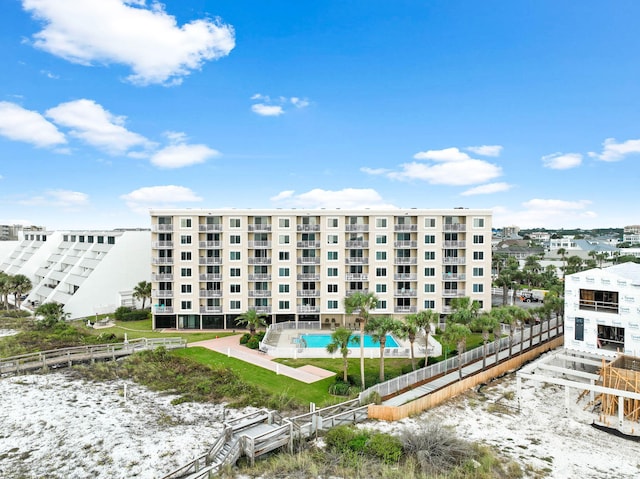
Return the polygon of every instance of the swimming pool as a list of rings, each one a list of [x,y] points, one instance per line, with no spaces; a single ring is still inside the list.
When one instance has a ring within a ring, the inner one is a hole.
[[[311,348],[326,348],[327,345],[331,343],[331,334],[304,334],[300,336],[306,344],[306,347]],[[368,334],[364,334],[364,348],[378,348],[379,350],[380,345],[378,342],[374,342],[372,336]],[[399,346],[395,339],[390,335],[387,334],[385,348],[398,348]],[[359,348],[359,339],[360,335],[358,333],[352,337],[357,338],[356,342],[350,342],[349,348]]]

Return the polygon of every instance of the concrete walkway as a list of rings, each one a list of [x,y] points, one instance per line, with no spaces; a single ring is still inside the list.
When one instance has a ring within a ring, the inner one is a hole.
[[[290,367],[273,361],[275,358],[259,351],[250,349],[244,346],[239,343],[242,334],[227,336],[221,338],[189,343],[188,347],[200,346],[252,364],[305,383],[312,383],[336,375],[336,373],[331,371],[308,365],[297,368]]]

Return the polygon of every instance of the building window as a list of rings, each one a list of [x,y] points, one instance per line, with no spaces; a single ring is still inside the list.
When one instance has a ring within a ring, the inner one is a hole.
[[[231,284],[230,287],[230,293],[240,293],[241,291],[241,285],[239,284]]]
[[[182,301],[181,304],[181,309],[184,310],[191,310],[192,306],[192,302],[190,301]]]
[[[385,235],[376,235],[375,241],[376,239],[376,244],[387,244],[387,236]]]
[[[484,252],[480,251],[474,251],[473,254],[473,259],[476,260],[484,260]]]
[[[338,309],[338,301],[336,300],[328,300],[328,309],[332,310],[333,309]]]
[[[180,224],[181,228],[191,228],[192,224],[192,222],[191,218],[181,218],[180,220]]]
[[[290,291],[290,285],[288,284],[279,284],[279,293],[289,293]]]
[[[424,303],[424,309],[435,309],[435,301],[433,300],[425,300]]]
[[[376,305],[375,309],[379,309],[383,310],[387,308],[387,301],[385,300],[379,300]]]
[[[191,244],[192,240],[191,236],[189,235],[181,235],[180,240],[181,240],[181,244]]]
[[[435,293],[435,284],[429,283],[425,283],[424,286],[424,292],[427,293]]]
[[[231,251],[230,254],[230,260],[233,261],[239,261],[241,258],[241,252],[237,251]]]
[[[181,260],[184,261],[191,261],[192,259],[192,252],[187,252],[183,251],[182,253],[181,251]]]
[[[484,275],[484,269],[481,267],[474,267],[472,271],[473,271],[473,276],[476,277],[483,277]]]
[[[327,221],[327,227],[330,228],[338,228],[338,218],[328,218]]]
[[[484,236],[482,235],[473,235],[473,243],[476,244],[483,244],[484,242]]]
[[[328,252],[327,253],[327,259],[330,260],[338,260],[338,252],[336,251],[330,251]]]
[[[387,252],[385,251],[376,251],[376,260],[379,261],[383,261],[387,260]]]
[[[233,310],[240,310],[241,306],[241,301],[237,300],[234,300],[230,301],[230,309]]]
[[[230,276],[233,277],[240,277],[240,268],[230,268]]]
[[[330,293],[337,293],[338,291],[338,285],[336,284],[328,284],[327,287],[327,292]]]
[[[279,268],[279,277],[289,277],[290,275],[290,270],[291,269],[282,267],[283,268]]]
[[[473,227],[476,228],[484,228],[484,218],[473,218]]]
[[[85,241],[85,237],[84,235],[80,235],[78,239],[78,240],[80,243],[84,243]]]
[[[480,283],[474,283],[472,288],[474,293],[483,293],[484,291],[484,285]]]
[[[429,218],[425,218],[424,222],[425,228],[435,228],[436,226],[436,220],[435,218],[431,218],[427,217]]]
[[[584,341],[584,318],[580,318],[576,317],[575,320],[575,335],[574,337],[576,341]]]
[[[286,245],[290,244],[290,236],[288,235],[279,235],[279,244],[282,245]]]
[[[190,277],[192,276],[192,272],[191,268],[181,268],[181,277]]]
[[[338,275],[338,268],[328,268],[327,271],[327,275],[330,277],[337,277]]]
[[[387,218],[376,218],[376,228],[386,228],[387,226]]]
[[[290,258],[290,253],[287,251],[280,251],[279,254],[279,260],[282,261],[288,261]]]
[[[239,244],[241,243],[241,239],[240,235],[231,235],[230,238],[230,244]]]
[[[385,284],[376,284],[376,293],[386,293],[387,291],[387,285]]]
[[[104,244],[104,236],[98,236],[97,239],[97,243],[100,244]],[[75,241],[75,236],[72,236],[71,239],[71,241]],[[114,243],[110,243],[108,244],[112,244]]]
[[[327,238],[327,243],[330,244],[337,244],[338,242],[338,236],[336,235],[328,235]]]
[[[190,284],[182,284],[181,287],[181,293],[191,293],[192,291],[192,285]]]
[[[376,268],[376,277],[386,277],[387,275],[387,269],[385,268]]]
[[[424,268],[424,276],[427,277],[435,277],[435,268]]]
[[[88,236],[87,237],[87,242],[90,243],[94,243],[94,236],[90,235]]]
[[[435,260],[435,252],[433,251],[425,251],[424,258],[424,259],[428,261],[431,260]]]
[[[230,227],[233,228],[240,228],[240,218],[230,218]]]
[[[279,221],[279,227],[282,228],[289,228],[290,226],[290,219],[288,218],[280,218]]]
[[[285,300],[281,300],[278,304],[279,304],[279,309],[282,310],[286,310],[290,309],[290,302]]]
[[[427,244],[435,244],[436,240],[436,239],[435,235],[425,235],[424,238],[424,243]]]

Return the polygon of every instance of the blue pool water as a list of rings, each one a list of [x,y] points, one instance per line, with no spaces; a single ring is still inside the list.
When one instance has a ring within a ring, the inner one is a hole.
[[[300,337],[305,341],[308,348],[325,348],[331,341],[331,334],[304,334]],[[364,339],[364,348],[379,348],[380,346],[379,342],[374,342],[371,335],[365,334]],[[388,348],[397,348],[398,344],[391,335],[387,335],[385,347]],[[359,334],[354,336],[357,340],[357,342],[352,343],[348,346],[351,348],[359,348]]]

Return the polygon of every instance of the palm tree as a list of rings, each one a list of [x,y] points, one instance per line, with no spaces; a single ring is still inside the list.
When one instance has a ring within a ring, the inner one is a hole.
[[[138,300],[142,300],[142,309],[146,309],[145,308],[146,299],[151,298],[152,286],[150,282],[145,281],[141,281],[134,287],[133,294],[133,298]]]
[[[338,327],[331,335],[331,342],[326,346],[326,350],[331,354],[332,354],[339,350],[343,358],[343,380],[346,384],[348,381],[348,361],[347,357],[350,351],[348,345],[354,338],[351,330],[343,327]]]
[[[555,313],[556,317],[556,335],[559,326],[559,322],[563,319],[564,311],[564,300],[555,292],[549,292],[545,297],[545,307],[548,307],[550,312]]]
[[[490,314],[496,319],[497,323],[494,328],[494,338],[496,349],[495,353],[496,359],[496,365],[499,360],[499,342],[501,337],[502,331],[502,324],[507,324],[510,316],[509,310],[507,306],[501,306],[503,307],[493,308]]]
[[[557,250],[557,254],[561,256],[563,265],[562,264],[563,277],[563,279],[565,275],[564,271],[566,270],[566,264],[565,257],[566,259],[567,250],[564,248],[560,248]]]
[[[503,306],[507,306],[508,290],[511,288],[517,289],[518,282],[522,274],[519,269],[519,263],[513,256],[508,256],[505,266],[501,270],[494,282],[496,286],[503,288]]]
[[[0,272],[0,300],[3,304],[5,310],[8,310],[8,296],[11,292],[11,287],[10,276],[4,272]]]
[[[257,327],[266,326],[266,315],[262,313],[258,313],[255,308],[251,308],[244,313],[240,315],[235,319],[238,324],[243,324],[249,326],[251,336],[255,335]]]
[[[429,339],[431,331],[431,325],[435,325],[439,324],[440,316],[436,311],[429,309],[423,310],[415,314],[409,315],[406,317],[413,317],[412,321],[414,321],[417,327],[424,331],[425,343],[425,360],[424,367],[428,366],[429,348]]]
[[[360,326],[360,362],[361,384],[362,391],[365,389],[364,352],[364,336],[365,326],[369,318],[369,314],[370,310],[375,309],[378,303],[378,298],[372,293],[357,292],[344,298],[344,306],[346,314],[350,315],[356,312],[358,315],[356,320]]]
[[[379,378],[380,382],[384,382],[384,351],[386,344],[386,339],[388,334],[398,331],[402,326],[401,322],[389,316],[379,316],[370,319],[367,324],[365,330],[371,333],[374,342],[378,342],[380,347],[380,369]]]
[[[525,322],[531,318],[531,314],[525,309],[517,306],[513,306],[509,308],[512,317],[515,318],[515,322],[517,326],[522,326]],[[522,331],[521,329],[520,352],[522,354],[523,344],[522,335]]]
[[[416,368],[414,350],[414,343],[419,329],[420,329],[416,323],[416,314],[410,314],[405,317],[405,321],[402,325],[400,332],[401,336],[409,339],[410,345],[410,353],[412,369],[415,372]]]
[[[509,325],[509,357],[513,356],[512,355],[513,347],[513,343],[516,329],[519,325],[519,321],[513,313],[515,308],[519,308],[515,306],[506,308],[506,313],[503,318],[503,323]]]
[[[14,296],[14,304],[16,309],[20,309],[21,301],[21,296],[32,288],[32,282],[26,276],[21,274],[15,275],[10,277],[11,290]]]
[[[51,302],[53,303],[45,303],[39,306],[35,311],[35,316],[42,316],[43,318],[41,325],[46,328],[51,327],[57,323],[66,320],[71,315],[64,312],[64,305],[57,303]]]
[[[480,305],[479,302],[468,297],[459,297],[451,299],[451,304],[452,312],[449,318],[452,321],[456,323],[467,325],[471,324],[477,316],[480,309]]]
[[[444,333],[445,341],[456,344],[456,348],[458,352],[458,364],[459,378],[462,379],[462,355],[465,351],[467,338],[471,333],[470,329],[465,325],[451,322],[453,323],[448,323]]]
[[[489,313],[485,312],[479,316],[474,320],[473,327],[482,330],[483,348],[483,370],[486,366],[487,348],[490,332],[494,331],[494,330],[499,323],[497,319]]]

